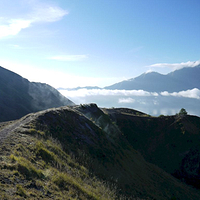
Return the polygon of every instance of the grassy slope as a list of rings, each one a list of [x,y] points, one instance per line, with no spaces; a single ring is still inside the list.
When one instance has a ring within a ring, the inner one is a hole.
[[[66,153],[63,149],[59,141],[54,139],[50,136],[46,137],[45,133],[29,127],[22,130],[21,128],[14,132],[10,137],[5,140],[3,145],[0,146],[0,196],[2,200],[14,199],[86,199],[115,199],[115,191],[110,189],[107,184],[101,181],[91,173],[83,166],[78,163],[74,156]]]
[[[139,153],[133,149],[124,136],[106,114],[93,105],[84,107],[71,109],[67,107],[49,110],[30,115],[32,118],[31,122],[18,128],[4,142],[1,146],[0,155],[1,168],[0,175],[1,184],[0,191],[2,199],[13,199],[13,197],[35,199],[37,198],[50,199],[119,199],[119,193],[124,197],[137,197],[143,199],[170,199],[174,196],[178,199],[200,199],[200,192],[187,186],[179,182],[170,175],[154,165],[147,163]],[[89,119],[79,112],[82,111],[85,110],[84,114],[92,113]]]

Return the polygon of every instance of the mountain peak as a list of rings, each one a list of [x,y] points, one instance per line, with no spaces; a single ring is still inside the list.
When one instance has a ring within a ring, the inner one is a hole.
[[[140,77],[151,77],[162,76],[166,76],[164,75],[154,71],[149,71],[151,72],[146,72],[135,78],[136,79]]]
[[[150,92],[161,92],[165,91],[172,92],[177,92],[191,89],[196,88],[200,89],[199,77],[200,75],[200,65],[197,65],[193,67],[186,67],[172,72],[165,75],[159,73],[154,71],[144,73],[137,77],[106,87],[104,88],[109,89],[115,89],[134,90],[142,90]]]

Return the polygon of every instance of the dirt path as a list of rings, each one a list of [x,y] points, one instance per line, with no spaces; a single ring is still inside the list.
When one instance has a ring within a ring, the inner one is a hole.
[[[31,114],[27,115],[24,117],[18,120],[8,123],[9,124],[11,125],[5,125],[5,127],[2,127],[0,131],[0,144],[2,144],[5,139],[10,135],[18,128],[22,126],[23,126],[31,121],[35,115],[34,114]]]
[[[24,126],[30,122],[34,119],[35,119],[41,114],[47,112],[60,110],[64,109],[61,107],[59,108],[53,108],[41,111],[35,113],[31,113],[21,118],[21,119],[9,122],[4,122],[0,123],[0,146],[3,142],[3,141],[17,129]]]

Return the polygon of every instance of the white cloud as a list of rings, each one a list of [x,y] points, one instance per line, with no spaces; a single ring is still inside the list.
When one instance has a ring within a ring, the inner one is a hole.
[[[165,92],[157,93],[153,93],[141,90],[118,90],[96,89],[81,89],[75,90],[59,89],[60,93],[62,94],[76,103],[80,104],[81,103],[87,103],[96,102],[96,103],[101,105],[102,106],[112,106],[131,105],[133,104],[139,108],[141,108],[137,106],[148,106],[152,107],[153,106],[158,107],[162,106],[162,97],[165,96],[179,97],[186,98],[191,98],[200,99],[200,90],[195,88],[194,89],[185,91],[176,92],[170,93],[166,91]],[[141,107],[142,110],[145,107]]]
[[[49,58],[49,59],[61,61],[81,61],[86,59],[89,57],[86,55],[61,55],[59,56],[54,56]]]
[[[133,103],[139,105],[145,106],[148,104],[145,99],[147,98],[145,97],[151,97],[155,98],[159,94],[155,93],[152,93],[141,90],[118,90],[98,89],[89,89],[83,88],[85,89],[71,90],[63,89],[59,89],[59,92],[63,95],[70,99],[74,102],[78,104],[83,103],[89,103],[94,102],[98,104],[100,106],[107,106],[105,107],[114,106],[122,106],[127,105]]]
[[[33,23],[36,22],[53,22],[61,20],[64,16],[68,14],[68,12],[58,7],[43,4],[41,5],[37,5],[34,9],[33,13],[30,14],[30,19]]]
[[[117,101],[120,103],[134,103],[135,101],[135,99],[131,98],[121,98]]]
[[[10,36],[17,35],[22,29],[27,28],[30,26],[31,22],[29,20],[19,19],[12,19],[10,20],[6,23],[0,25],[0,38],[7,37],[5,36]]]
[[[200,65],[200,61],[196,61],[192,62],[193,61],[187,61],[189,62],[175,63],[171,64],[167,63],[159,63],[148,66],[148,67],[159,68],[167,68],[165,67],[169,68],[172,68],[174,70],[180,69],[186,67],[194,67]]]
[[[35,23],[54,22],[60,20],[66,15],[68,14],[68,12],[56,6],[52,6],[47,4],[42,4],[34,1],[28,5],[31,7],[31,10],[29,14],[21,14],[21,16],[19,19],[18,17],[9,19],[10,18],[1,17],[0,20],[0,39],[5,37],[8,36],[12,36],[16,35],[22,30],[29,27],[33,24]]]
[[[139,97],[146,96],[158,96],[158,93],[153,92],[149,92],[141,90],[117,90],[99,89],[79,89],[77,90],[58,90],[64,95],[70,97],[78,97],[95,96],[129,96],[141,96]]]
[[[166,91],[159,93],[163,96],[167,96],[182,97],[191,98],[200,99],[200,90],[196,88],[193,88],[195,89],[183,91],[170,93]]]

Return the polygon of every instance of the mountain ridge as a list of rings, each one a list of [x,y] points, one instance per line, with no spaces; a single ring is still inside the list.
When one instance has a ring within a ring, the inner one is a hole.
[[[50,109],[27,115],[18,121],[28,120],[24,123],[13,129],[9,135],[5,138],[1,147],[1,160],[0,181],[1,183],[0,192],[5,195],[10,199],[18,195],[22,200],[25,195],[28,198],[33,199],[38,197],[46,199],[55,199],[55,197],[65,199],[74,199],[74,192],[77,198],[82,199],[107,199],[102,196],[97,197],[101,191],[89,192],[88,186],[84,191],[82,186],[77,183],[77,175],[72,171],[81,169],[88,170],[87,174],[83,175],[83,171],[77,171],[80,183],[84,184],[85,176],[87,176],[87,181],[91,180],[90,174],[105,182],[109,185],[114,185],[116,194],[115,198],[110,196],[108,199],[120,199],[120,194],[125,199],[157,199],[162,200],[174,198],[185,200],[197,200],[200,196],[200,192],[182,183],[158,167],[145,161],[141,154],[132,147],[121,129],[116,132],[117,125],[113,120],[114,114],[111,119],[107,113],[111,111],[98,108],[95,104],[90,104],[71,107],[63,107]],[[144,113],[129,109],[117,109],[117,113],[128,113],[128,116],[146,117],[147,122],[150,117]],[[0,123],[0,133],[7,128],[9,124],[4,126]],[[70,155],[74,155],[75,161],[69,161]],[[95,188],[94,182],[90,182],[91,186]],[[57,143],[63,148],[55,146]],[[17,187],[15,184],[14,180],[17,180]],[[116,111],[113,109],[111,114]],[[70,180],[66,178],[71,176]],[[16,174],[11,176],[10,174]]]
[[[196,88],[200,89],[199,81],[200,69],[200,65],[199,65],[195,67],[187,67],[177,70],[176,70],[165,75],[155,72],[144,73],[137,77],[117,83],[114,84],[110,86],[104,87],[106,89],[117,89],[136,90],[142,90],[150,92],[161,92],[165,91],[172,92],[179,92],[179,91],[191,89]]]
[[[2,67],[0,67],[0,110],[1,112],[0,121],[4,121],[13,120],[21,117],[29,113],[53,107],[58,107],[66,105],[74,105],[74,103],[59,93],[56,89],[52,87],[47,84],[42,83],[30,82],[26,79],[17,74]]]

